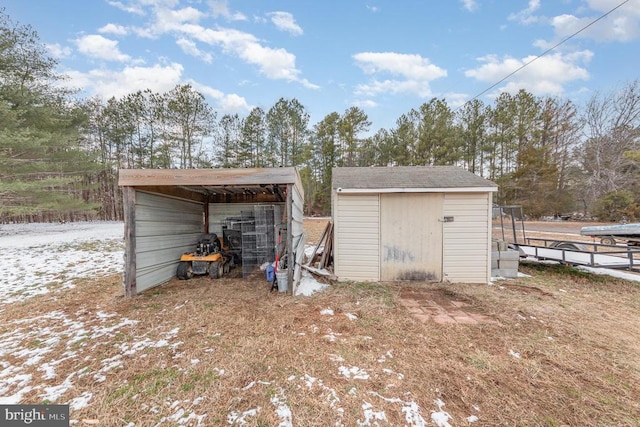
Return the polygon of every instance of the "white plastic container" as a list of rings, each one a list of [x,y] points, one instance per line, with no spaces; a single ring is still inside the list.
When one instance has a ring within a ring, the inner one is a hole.
[[[276,273],[276,278],[278,287],[278,291],[282,293],[287,291],[288,289],[288,270],[284,269],[286,270],[278,270]]]

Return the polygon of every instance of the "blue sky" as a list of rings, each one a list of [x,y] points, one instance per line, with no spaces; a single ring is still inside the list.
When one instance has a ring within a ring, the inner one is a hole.
[[[454,109],[500,80],[517,68],[620,4],[620,8],[480,97],[487,104],[501,91],[516,92],[520,87],[540,96],[558,96],[582,104],[595,92],[609,92],[640,76],[640,0],[402,0],[366,0],[320,1],[286,0],[3,0],[5,11],[15,22],[32,25],[75,87],[87,96],[98,95],[106,99],[149,88],[158,92],[168,91],[178,84],[189,83],[204,94],[220,115],[233,112],[245,116],[255,105],[267,110],[280,98],[296,98],[309,110],[312,125],[334,111],[341,114],[352,105],[364,109],[372,122],[371,131],[394,127],[398,117],[434,97],[445,98]]]

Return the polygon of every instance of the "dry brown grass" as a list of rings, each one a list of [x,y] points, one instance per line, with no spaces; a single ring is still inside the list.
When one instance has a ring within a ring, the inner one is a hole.
[[[352,283],[338,284],[310,297],[293,298],[270,291],[261,274],[248,281],[229,276],[215,281],[203,276],[187,282],[176,280],[129,300],[123,297],[119,275],[81,282],[77,287],[9,306],[0,315],[0,340],[21,328],[47,328],[65,333],[71,321],[84,321],[84,328],[116,326],[125,318],[139,321],[97,338],[86,337],[80,342],[69,344],[76,331],[53,345],[40,364],[22,367],[33,376],[32,385],[59,385],[67,376],[84,368],[83,375],[72,376],[73,386],[58,403],[91,391],[90,406],[71,413],[76,420],[99,420],[101,426],[121,426],[133,421],[136,426],[151,426],[180,412],[206,415],[202,425],[227,425],[229,415],[260,407],[256,416],[245,415],[246,426],[276,426],[283,420],[276,412],[279,401],[291,408],[293,426],[357,425],[365,419],[363,404],[371,404],[373,412],[385,411],[386,421],[378,420],[379,425],[410,425],[402,408],[415,401],[428,426],[432,411],[437,411],[436,398],[442,400],[454,426],[467,425],[470,414],[480,417],[473,425],[580,426],[640,426],[640,288],[637,284],[602,276],[593,276],[560,266],[529,265],[521,268],[533,276],[491,285],[408,283],[376,284]],[[432,290],[468,304],[471,309],[497,321],[478,325],[419,323],[397,302],[401,291],[408,289],[428,292]],[[146,347],[129,356],[123,350],[146,339],[156,343],[175,328],[179,328],[166,347]],[[77,354],[56,366],[56,379],[44,380],[38,366],[47,361],[58,360],[70,349]],[[122,365],[103,373],[107,380],[99,382],[94,377],[108,359],[121,355]],[[55,311],[63,312],[69,321],[43,319],[29,323],[19,321]],[[371,377],[365,381],[342,375],[340,367],[363,369]],[[23,403],[41,403],[41,389],[24,394]],[[29,349],[41,345],[29,337],[20,346]],[[10,355],[5,361],[17,365],[24,360]],[[100,319],[95,315],[100,311],[117,316]],[[320,314],[325,308],[332,308],[335,315]],[[358,316],[351,321],[346,313]]]

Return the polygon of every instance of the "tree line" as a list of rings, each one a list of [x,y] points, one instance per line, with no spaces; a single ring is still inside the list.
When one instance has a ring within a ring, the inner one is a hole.
[[[30,26],[16,24],[2,11],[0,19],[0,221],[44,221],[122,218],[122,198],[116,183],[120,168],[231,168],[297,166],[304,182],[307,214],[327,214],[330,210],[331,171],[337,166],[457,165],[499,184],[496,204],[521,205],[531,217],[577,212],[609,220],[640,219],[640,81],[631,81],[608,93],[595,93],[584,106],[556,97],[538,97],[522,89],[517,94],[502,93],[489,104],[475,99],[455,109],[444,99],[434,98],[400,116],[392,128],[373,131],[366,112],[356,106],[328,114],[312,126],[307,108],[297,99],[280,98],[267,110],[256,106],[245,116],[218,113],[191,85],[179,85],[167,92],[159,93],[146,89],[122,97],[82,99],[61,84],[65,77],[56,73],[57,62],[48,55],[36,32]]]

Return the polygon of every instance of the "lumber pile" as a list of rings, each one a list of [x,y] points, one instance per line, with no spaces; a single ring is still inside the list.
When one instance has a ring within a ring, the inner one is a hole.
[[[304,268],[316,276],[319,276],[331,280],[335,280],[336,278],[327,268],[333,264],[333,223],[329,221],[309,258],[306,264],[302,264]]]

